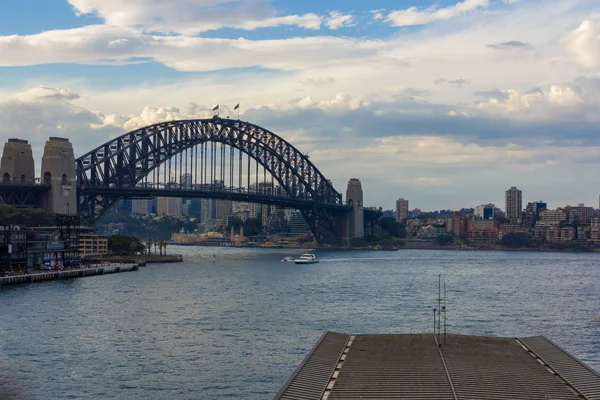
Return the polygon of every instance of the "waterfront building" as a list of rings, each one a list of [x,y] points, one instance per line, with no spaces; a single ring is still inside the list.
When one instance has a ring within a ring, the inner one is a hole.
[[[404,221],[408,219],[408,212],[409,204],[408,200],[402,199],[404,198],[399,198],[396,202],[396,221],[400,222]]]
[[[88,233],[79,233],[79,248],[80,256],[84,258],[92,256],[100,256],[108,253],[108,239],[106,236],[95,233],[90,232]]]
[[[577,226],[576,238],[580,241],[586,241],[590,239],[591,238],[591,234],[590,225],[579,225],[581,226]]]
[[[546,232],[550,227],[551,226],[538,223],[536,223],[536,225],[529,230],[529,236],[534,239],[536,239],[540,241],[545,241],[546,237]]]
[[[476,244],[495,244],[498,240],[498,229],[494,228],[484,228],[480,229],[475,227],[470,227],[467,233],[467,238],[469,242]]]
[[[523,228],[520,224],[512,224],[508,223],[506,224],[500,224],[498,230],[499,230],[498,237],[499,240],[502,240],[503,237],[508,234],[521,233],[527,235],[528,231],[527,232],[527,228]]]
[[[569,226],[562,228],[555,226],[551,226],[546,231],[546,242],[567,242],[573,240],[575,237],[576,232],[575,228]]]
[[[536,224],[553,226],[558,225],[562,222],[566,221],[567,216],[565,212],[561,209],[555,210],[542,210],[539,214],[539,219]]]
[[[466,216],[459,212],[455,212],[457,213],[446,215],[446,231],[453,236],[458,237],[465,237],[467,232],[467,224],[468,220]]]
[[[426,238],[435,238],[446,234],[446,230],[445,227],[436,227],[432,225],[426,225],[428,226],[421,227],[419,236]]]
[[[591,220],[590,227],[590,240],[596,242],[600,242],[600,218],[594,218]]]
[[[568,221],[572,223],[577,221],[581,224],[589,224],[594,215],[595,211],[593,207],[587,207],[582,203],[580,203],[576,206],[566,206],[566,212],[568,216]]]
[[[512,187],[505,191],[505,210],[506,218],[512,222],[516,222],[520,219],[522,210],[522,191],[516,187]]]

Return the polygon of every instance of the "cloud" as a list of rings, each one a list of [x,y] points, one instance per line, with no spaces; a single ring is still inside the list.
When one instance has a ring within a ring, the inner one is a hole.
[[[385,9],[379,9],[377,10],[371,10],[370,12],[372,16],[372,18],[376,21],[382,20],[384,18],[383,14],[385,11]]]
[[[424,9],[420,9],[413,7],[403,10],[392,11],[386,16],[385,21],[396,27],[403,27],[428,24],[435,21],[453,19],[470,13],[480,8],[487,8],[490,4],[489,0],[465,0],[452,6],[441,8],[434,6]]]
[[[225,27],[251,30],[262,28],[284,26],[295,26],[307,29],[319,29],[323,18],[313,13],[301,15],[277,15],[277,11],[265,0],[200,0],[196,1],[184,0],[173,0],[169,1],[157,0],[68,0],[78,15],[89,14],[96,15],[104,19],[107,25],[119,27],[139,27],[148,32],[178,33],[192,35],[211,30],[215,30]]]
[[[530,44],[519,41],[513,40],[505,42],[490,44],[488,44],[487,47],[498,50],[504,50],[521,49],[534,50],[534,49]]]
[[[379,51],[385,48],[386,44],[380,41],[332,37],[311,37],[274,40],[255,40],[206,38],[179,36],[149,36],[131,28],[124,28],[101,25],[94,25],[75,29],[44,32],[36,35],[20,36],[15,35],[0,37],[0,53],[4,55],[0,60],[0,66],[22,66],[54,63],[125,64],[135,62],[130,60],[149,57],[165,65],[180,71],[209,71],[229,68],[260,67],[279,70],[294,70],[323,65],[331,65],[341,61],[377,55]]]
[[[453,182],[451,179],[439,177],[419,177],[412,179],[412,182],[419,185],[434,185],[449,186],[453,184]]]
[[[344,14],[340,12],[336,11],[332,11],[329,15],[325,22],[325,24],[329,29],[334,30],[344,27],[352,26],[354,22],[354,17],[350,14]]]
[[[433,82],[437,85],[442,85],[447,84],[452,86],[459,87],[459,88],[466,84],[468,84],[468,81],[461,79],[450,80],[444,79],[437,79]]]
[[[476,104],[476,113],[481,113],[518,119],[535,120],[564,120],[575,119],[598,120],[600,92],[600,80],[579,79],[578,81],[568,84],[558,84],[552,85],[545,89],[537,89],[524,93],[514,90],[499,92],[493,91],[479,94],[486,96],[485,100]]]
[[[600,64],[600,15],[594,15],[593,18],[584,21],[575,29],[566,34],[562,39],[562,43],[566,46],[567,50],[576,56],[579,63],[587,68],[597,68]]]
[[[41,156],[45,141],[51,136],[68,137],[73,144],[76,151],[81,152],[93,143],[102,142],[122,132],[122,127],[106,126],[102,115],[72,103],[80,98],[79,94],[68,89],[39,86],[13,95],[0,100],[0,137],[5,140],[10,137],[15,137],[29,140],[37,156]]]

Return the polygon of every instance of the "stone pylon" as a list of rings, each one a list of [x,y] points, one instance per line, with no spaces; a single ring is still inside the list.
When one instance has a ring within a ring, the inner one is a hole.
[[[26,140],[16,139],[10,139],[5,143],[0,165],[0,178],[3,183],[14,183],[33,184],[35,181],[35,168],[31,145]]]
[[[345,238],[343,234],[343,241],[348,244],[352,239],[364,237],[364,225],[363,202],[363,192],[360,180],[355,178],[349,180],[346,193],[346,205],[353,207],[348,216],[347,224],[344,228]]]
[[[75,159],[72,145],[67,138],[50,137],[45,146],[42,160],[41,179],[43,184],[51,184],[51,189],[47,194],[44,203],[44,209],[49,212],[67,215],[77,215],[76,172]]]

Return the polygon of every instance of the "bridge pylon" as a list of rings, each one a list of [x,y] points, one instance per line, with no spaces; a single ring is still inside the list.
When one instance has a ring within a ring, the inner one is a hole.
[[[67,215],[76,215],[78,211],[76,187],[76,176],[75,159],[72,145],[67,138],[50,137],[45,146],[42,161],[41,177],[42,183],[51,185],[51,189],[47,193],[44,200],[44,209],[49,212]]]
[[[364,237],[364,227],[363,192],[361,183],[359,179],[351,178],[348,183],[346,193],[346,205],[353,208],[345,216],[346,222],[341,224],[343,243],[349,245],[352,239]]]
[[[8,139],[4,146],[2,157],[0,163],[0,178],[3,183],[33,184],[35,180],[35,170],[31,144],[26,140],[18,139]]]

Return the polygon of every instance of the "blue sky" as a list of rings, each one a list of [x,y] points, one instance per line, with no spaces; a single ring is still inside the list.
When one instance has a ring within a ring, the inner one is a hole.
[[[396,197],[410,198],[412,206],[423,209],[458,208],[493,202],[503,207],[503,190],[516,185],[524,190],[524,201],[545,200],[553,207],[584,202],[598,207],[597,153],[600,149],[597,127],[600,103],[600,5],[594,0],[400,0],[306,0],[171,0],[24,0],[3,4],[0,13],[0,130],[1,138],[24,137],[40,149],[47,135],[69,136],[80,153],[128,130],[167,119],[206,117],[212,104],[233,105],[240,100],[244,118],[275,131],[306,151],[341,191],[350,177],[360,177],[368,193],[366,203],[392,208]]]

